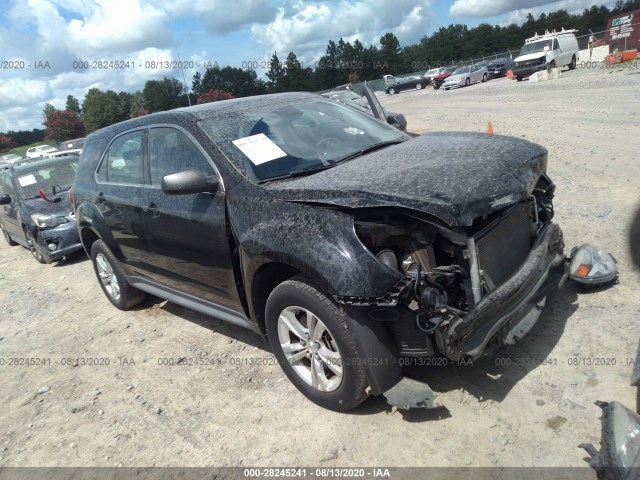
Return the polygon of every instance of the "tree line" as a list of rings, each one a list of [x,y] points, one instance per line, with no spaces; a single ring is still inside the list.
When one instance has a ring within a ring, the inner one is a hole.
[[[640,0],[618,0],[613,9],[595,5],[575,16],[562,9],[536,18],[530,12],[523,25],[492,26],[484,22],[472,28],[460,24],[452,24],[422,38],[417,44],[401,46],[397,37],[391,32],[382,35],[378,45],[365,46],[357,39],[352,43],[342,39],[329,41],[324,54],[312,65],[304,65],[292,51],[282,61],[275,51],[270,59],[265,81],[258,77],[255,70],[228,66],[210,65],[204,73],[195,72],[189,88],[178,79],[167,77],[146,82],[143,89],[135,92],[89,89],[81,102],[70,95],[64,110],[59,110],[47,103],[43,112],[45,130],[0,133],[0,152],[9,145],[24,145],[45,139],[57,142],[87,134],[105,126],[142,115],[195,104],[247,96],[290,91],[317,91],[356,81],[376,79],[385,74],[394,75],[422,70],[446,64],[454,64],[464,59],[489,55],[519,48],[527,38],[546,30],[574,28],[586,35],[603,30],[610,16],[640,8]]]

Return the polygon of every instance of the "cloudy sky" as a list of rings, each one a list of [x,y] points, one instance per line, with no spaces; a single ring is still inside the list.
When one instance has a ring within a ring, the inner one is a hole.
[[[67,95],[72,94],[81,101],[88,88],[134,91],[142,88],[146,80],[172,76],[183,79],[180,70],[153,68],[151,62],[178,60],[192,62],[193,67],[183,70],[188,86],[195,71],[204,71],[208,62],[239,67],[258,66],[257,73],[275,50],[283,60],[291,50],[309,67],[323,54],[329,39],[360,40],[364,45],[376,44],[382,34],[392,31],[403,45],[415,43],[423,36],[451,23],[465,23],[470,26],[483,22],[502,24],[523,21],[529,11],[537,14],[562,8],[578,13],[594,3],[584,0],[334,0],[192,0],[0,0],[0,131],[42,128],[42,109],[47,102],[64,109]],[[129,69],[78,69],[83,61],[129,61]],[[602,0],[596,3],[612,6],[616,0]]]

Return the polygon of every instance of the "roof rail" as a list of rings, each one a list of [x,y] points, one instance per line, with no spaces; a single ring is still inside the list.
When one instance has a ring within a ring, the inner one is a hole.
[[[564,27],[559,31],[554,30],[550,32],[547,29],[543,35],[538,35],[536,31],[534,36],[529,38],[525,40],[525,44],[527,44],[536,41],[552,38],[559,36],[565,35],[574,34],[579,31],[577,29],[573,29],[565,30]]]

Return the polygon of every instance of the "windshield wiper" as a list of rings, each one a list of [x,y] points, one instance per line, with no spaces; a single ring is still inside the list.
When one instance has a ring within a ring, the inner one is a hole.
[[[387,141],[374,144],[367,147],[358,151],[354,152],[343,157],[337,159],[332,162],[332,165],[342,162],[350,160],[383,148],[401,143],[407,140],[395,140],[393,141]]]
[[[291,171],[285,174],[265,178],[258,181],[259,184],[277,180],[296,177],[303,176],[311,174],[331,168],[334,164],[329,165],[314,166],[296,170]]]

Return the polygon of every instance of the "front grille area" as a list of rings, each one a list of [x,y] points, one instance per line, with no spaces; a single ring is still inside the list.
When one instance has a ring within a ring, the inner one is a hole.
[[[479,267],[490,290],[500,286],[515,272],[519,269],[530,252],[532,243],[531,228],[531,207],[527,201],[511,208],[502,216],[490,224],[478,233],[475,238]]]

